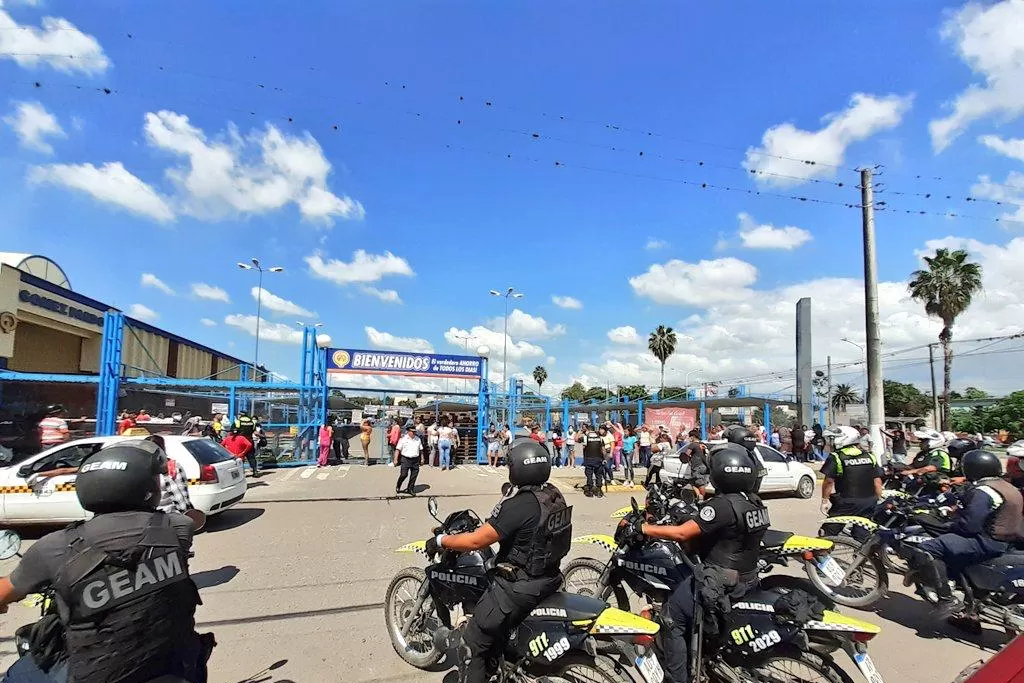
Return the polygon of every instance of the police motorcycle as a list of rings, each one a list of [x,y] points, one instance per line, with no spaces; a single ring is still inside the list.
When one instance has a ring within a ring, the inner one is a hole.
[[[794,577],[785,577],[793,582],[774,587],[762,586],[732,603],[719,637],[704,633],[701,601],[697,602],[696,626],[689,652],[700,654],[691,658],[691,680],[731,681],[791,678],[794,667],[809,669],[826,680],[850,682],[850,678],[831,657],[839,648],[848,653],[869,683],[883,683],[867,651],[867,642],[881,631],[878,626],[825,609],[817,613],[792,612],[784,598],[795,589],[808,590],[807,582]],[[565,572],[567,590],[577,589],[601,599],[611,599],[623,609],[629,609],[628,588],[647,603],[640,613],[662,625],[662,608],[675,588],[699,567],[699,560],[691,557],[678,543],[647,538],[637,543],[627,539],[620,528],[613,537],[599,536],[593,541],[613,551],[608,563],[600,563],[600,578],[580,586],[572,585],[569,571]],[[669,633],[663,628],[655,639],[655,652],[661,651],[661,639]],[[630,510],[638,514],[640,509],[634,499]]]
[[[604,683],[632,682],[637,670],[645,683],[661,683],[664,674],[656,655],[648,647],[660,626],[647,619],[609,606],[603,600],[559,591],[543,601],[511,634],[497,671],[498,683],[525,683],[549,678],[575,680],[583,678]],[[408,567],[397,572],[385,594],[385,621],[395,651],[407,663],[424,670],[434,666],[461,640],[463,629],[490,582],[491,573],[501,571],[490,548],[464,553],[446,550],[428,560],[427,568]],[[455,534],[475,531],[483,522],[472,510],[455,511],[441,521],[437,516],[437,499],[428,498],[428,513],[441,524],[433,533]],[[419,541],[400,546],[396,551],[426,554],[425,542]],[[613,659],[608,652],[620,655]]]

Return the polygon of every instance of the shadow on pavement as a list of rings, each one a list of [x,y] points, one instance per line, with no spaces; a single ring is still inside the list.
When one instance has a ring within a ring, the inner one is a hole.
[[[264,514],[265,509],[260,507],[249,507],[247,508],[238,508],[227,510],[208,519],[207,523],[204,529],[207,533],[215,533],[226,530],[233,529],[248,523],[258,518]]]
[[[207,570],[191,574],[191,578],[199,589],[207,588],[222,585],[229,582],[241,572],[235,565],[228,565],[218,569],[212,570]]]
[[[968,645],[989,650],[998,650],[1010,640],[1004,632],[994,630],[990,627],[984,628],[980,634],[973,634],[959,629],[936,617],[935,608],[918,598],[899,593],[890,593],[887,598],[880,602],[874,610],[881,617],[915,630],[919,637],[931,639],[947,638]]]
[[[262,670],[250,676],[237,683],[261,683],[273,680],[273,676],[267,675],[289,663],[287,659],[282,659],[268,666]],[[280,679],[278,683],[286,683],[286,679]]]
[[[352,613],[364,611],[383,609],[385,603],[379,602],[313,610],[307,610],[295,612],[275,613],[256,616],[207,621],[198,623],[196,627],[213,628],[220,626],[298,619],[327,615]]]
[[[267,481],[261,480],[250,480],[247,484],[247,490],[252,488],[269,486],[270,485]]]

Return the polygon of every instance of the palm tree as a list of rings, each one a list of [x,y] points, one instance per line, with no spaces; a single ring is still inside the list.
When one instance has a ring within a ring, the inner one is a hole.
[[[672,328],[660,324],[655,331],[650,334],[649,339],[648,347],[651,352],[661,363],[661,389],[663,393],[665,387],[664,374],[666,362],[670,356],[674,353],[677,341],[677,337]]]
[[[543,366],[536,366],[533,371],[532,375],[535,380],[538,386],[538,392],[540,391],[543,384],[548,378],[548,374],[546,370]]]
[[[848,405],[861,402],[861,398],[851,385],[847,384],[838,384],[833,388],[832,405],[836,410],[845,411]]]
[[[957,317],[966,311],[975,295],[982,289],[982,266],[968,260],[968,253],[964,250],[951,250],[940,247],[932,257],[923,257],[927,268],[914,271],[908,288],[912,298],[924,303],[926,314],[942,319],[943,326],[938,337],[943,349],[944,370],[941,424],[943,430],[948,429],[949,417],[948,403],[950,390],[953,352],[951,346],[953,325]]]

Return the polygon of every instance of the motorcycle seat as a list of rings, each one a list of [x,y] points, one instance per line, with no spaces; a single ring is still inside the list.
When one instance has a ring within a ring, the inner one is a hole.
[[[531,618],[546,620],[569,620],[574,621],[591,620],[596,618],[607,609],[608,605],[602,600],[588,596],[564,592],[556,592],[542,601],[530,614]]]
[[[795,534],[793,532],[779,531],[770,529],[765,532],[761,542],[762,548],[779,548],[790,538]]]

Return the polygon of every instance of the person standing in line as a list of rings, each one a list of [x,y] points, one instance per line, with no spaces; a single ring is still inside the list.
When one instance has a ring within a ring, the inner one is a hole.
[[[605,483],[611,483],[614,481],[613,476],[614,471],[613,466],[614,437],[606,425],[601,425],[598,432],[603,444],[603,453],[605,472]]]
[[[823,461],[827,458],[825,452],[826,446],[826,440],[823,434],[823,430],[821,424],[815,423],[812,428],[812,436],[810,442],[813,454],[816,460]]]
[[[626,434],[623,439],[622,455],[623,459],[625,485],[631,488],[634,488],[634,456],[636,449],[637,437],[633,427],[626,427]]]
[[[793,451],[792,430],[786,426],[781,426],[778,431],[780,442],[779,450],[788,458],[793,455]]]
[[[415,430],[417,438],[419,438],[423,444],[423,464],[428,466],[432,464],[431,455],[427,438],[426,425],[422,416],[417,416],[415,419]]]
[[[609,427],[614,440],[613,445],[613,462],[614,470],[618,470],[621,464],[623,451],[624,431],[623,426],[619,423],[610,423]]]
[[[67,423],[63,416],[66,412],[63,406],[59,404],[49,405],[46,411],[46,416],[39,422],[40,440],[43,450],[65,443],[71,439]]]
[[[427,439],[427,447],[431,462],[439,462],[438,436],[439,428],[437,421],[433,421],[426,427]]]
[[[395,490],[396,495],[404,493],[415,497],[415,485],[420,469],[423,443],[416,435],[414,426],[409,424],[405,436],[401,437],[396,445],[394,465],[401,467]],[[408,486],[403,489],[403,483],[408,475]]]
[[[563,462],[565,441],[560,426],[556,426],[553,430],[551,435],[553,459],[554,466],[561,467]]]
[[[364,419],[360,425],[360,441],[364,456],[364,464],[369,467],[370,464],[369,448],[371,441],[373,428],[369,419]]]
[[[565,451],[564,455],[566,467],[574,467],[575,463],[575,455],[576,433],[570,424],[566,433],[565,444]]]
[[[652,452],[652,437],[649,429],[647,425],[641,425],[638,437],[639,452],[641,465],[646,468],[650,465],[650,460]]]
[[[781,439],[778,427],[774,427],[771,434],[769,438],[769,444],[771,447],[781,451]]]
[[[452,458],[451,456],[453,449],[457,447],[458,443],[458,434],[457,430],[449,425],[447,418],[442,420],[442,425],[438,431],[439,465],[441,470],[450,470],[452,467],[451,462]]]
[[[398,443],[402,436],[400,427],[397,418],[393,418],[388,431],[387,438],[389,449],[389,461],[397,465],[398,463],[396,452]]]
[[[907,456],[907,437],[901,426],[897,423],[896,427],[890,432],[882,430],[882,433],[891,440],[892,446],[892,462],[899,464],[906,465],[908,461]]]
[[[508,462],[508,452],[511,447],[513,439],[512,432],[509,424],[505,423],[503,427],[502,436],[502,447],[500,452],[506,463]]]
[[[499,456],[499,451],[501,444],[501,435],[494,424],[491,424],[484,436],[484,440],[486,444],[488,460],[490,466],[495,467]]]
[[[319,453],[317,468],[327,467],[333,439],[333,429],[328,421],[319,427],[318,441]]]
[[[800,462],[806,461],[806,447],[805,436],[806,426],[794,425],[791,432],[792,446],[792,453],[795,459]]]

